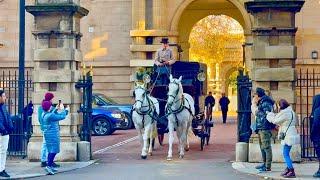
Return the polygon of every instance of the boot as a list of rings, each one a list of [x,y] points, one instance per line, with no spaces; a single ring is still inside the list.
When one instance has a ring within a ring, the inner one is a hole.
[[[282,174],[281,172],[281,176],[282,176],[286,175],[289,171],[289,169],[287,167]]]
[[[289,172],[285,175],[282,177],[289,178],[296,178],[295,172],[294,169],[289,169]]]

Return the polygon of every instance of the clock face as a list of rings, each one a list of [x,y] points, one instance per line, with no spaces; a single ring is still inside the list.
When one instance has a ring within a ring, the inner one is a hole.
[[[202,82],[205,81],[206,77],[205,78],[205,73],[204,72],[200,72],[199,74],[198,72],[197,79]]]

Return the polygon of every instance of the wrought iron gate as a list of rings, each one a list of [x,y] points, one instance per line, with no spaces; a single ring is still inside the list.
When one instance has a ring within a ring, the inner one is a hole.
[[[33,105],[31,99],[31,94],[33,90],[33,85],[30,74],[27,70],[24,83],[24,90],[25,98],[24,96],[25,107],[22,114],[18,114],[18,104],[19,100],[18,85],[19,84],[18,75],[17,71],[3,71],[0,75],[0,88],[4,90],[7,98],[6,104],[9,112],[12,116],[14,128],[13,132],[10,136],[9,144],[8,149],[8,154],[14,156],[18,156],[27,157],[27,145],[31,136],[32,132],[32,121],[31,117],[33,112]]]
[[[251,125],[251,95],[252,83],[248,76],[249,75],[244,75],[243,69],[239,69],[239,74],[237,78],[237,87],[238,93],[237,91],[238,105],[238,112],[237,110],[238,116],[238,142],[246,142],[248,143],[252,132],[250,127]]]
[[[300,126],[301,144],[301,152],[302,158],[316,158],[315,149],[314,151],[313,145],[310,139],[310,135],[312,122],[311,123],[310,117],[309,119],[311,113],[312,107],[312,100],[313,96],[320,93],[320,73],[318,72],[314,69],[311,70],[307,69],[304,71],[300,69],[298,73],[298,77],[296,82],[297,98],[297,106],[296,110],[298,115],[299,115]]]

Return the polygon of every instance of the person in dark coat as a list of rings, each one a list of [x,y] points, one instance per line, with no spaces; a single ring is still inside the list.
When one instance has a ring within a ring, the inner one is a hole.
[[[209,92],[208,96],[205,98],[205,107],[208,107],[210,104],[211,110],[212,112],[212,108],[213,108],[215,104],[215,100],[213,96],[212,97],[212,92]]]
[[[311,141],[313,142],[317,157],[318,157],[319,165],[318,171],[313,175],[316,178],[320,178],[320,94],[314,96],[313,101],[311,116],[312,127],[311,130]]]
[[[12,133],[13,129],[13,125],[10,114],[8,113],[7,108],[5,104],[6,98],[5,92],[2,90],[0,90],[0,176],[3,177],[10,177],[5,170],[5,166],[6,162],[7,152],[9,141],[9,134]]]
[[[228,106],[230,102],[230,99],[229,101],[228,97],[225,96],[225,93],[222,93],[222,96],[220,100],[219,99],[219,103],[221,107],[223,122],[225,125],[227,118]]]
[[[259,136],[259,143],[262,157],[263,161],[263,164],[256,166],[256,170],[257,169],[261,171],[271,171],[272,156],[271,139],[272,135],[271,131],[273,127],[272,123],[269,122],[266,117],[268,112],[272,112],[273,110],[274,100],[270,97],[265,94],[265,90],[261,88],[257,88],[253,98],[252,100],[252,104],[251,108],[252,112],[255,116],[256,125],[255,130],[255,131]]]
[[[42,103],[42,107],[43,111],[42,116],[43,131],[46,145],[48,153],[47,164],[46,168],[45,169],[48,173],[50,175],[54,175],[57,170],[53,167],[53,162],[55,157],[60,151],[60,134],[59,121],[64,120],[68,114],[68,110],[56,108],[55,110],[51,111],[50,111],[52,104],[50,101],[43,101]]]

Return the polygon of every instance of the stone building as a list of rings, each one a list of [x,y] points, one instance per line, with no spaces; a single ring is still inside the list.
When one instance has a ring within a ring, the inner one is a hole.
[[[295,2],[288,8],[279,7],[282,10],[266,12],[254,7],[245,7],[246,0],[115,0],[89,0],[81,1],[81,5],[91,12],[81,20],[80,32],[84,35],[81,40],[81,49],[87,65],[94,65],[94,90],[105,94],[121,102],[130,102],[133,85],[134,73],[137,67],[152,67],[155,52],[160,46],[161,37],[169,37],[170,42],[180,44],[184,52],[181,59],[189,59],[189,34],[194,24],[206,16],[223,14],[231,17],[238,21],[243,27],[246,44],[254,44],[245,46],[246,58],[246,66],[249,70],[250,76],[254,82],[254,86],[261,86],[268,90],[275,98],[285,97],[293,104],[306,104],[296,100],[296,90],[294,82],[296,78],[295,69],[315,68],[316,73],[320,73],[320,60],[316,56],[320,50],[319,42],[320,38],[320,29],[318,25],[320,20],[320,5],[318,0],[307,0],[299,13],[299,6],[295,7]],[[17,68],[18,50],[18,0],[1,0],[0,5],[0,67],[7,70]],[[27,13],[26,20],[26,66],[31,69],[35,66],[32,60],[34,58],[33,51],[35,47],[31,33],[34,23],[33,16]],[[26,2],[32,4],[35,0],[30,0]],[[294,27],[298,28],[296,33]]]

